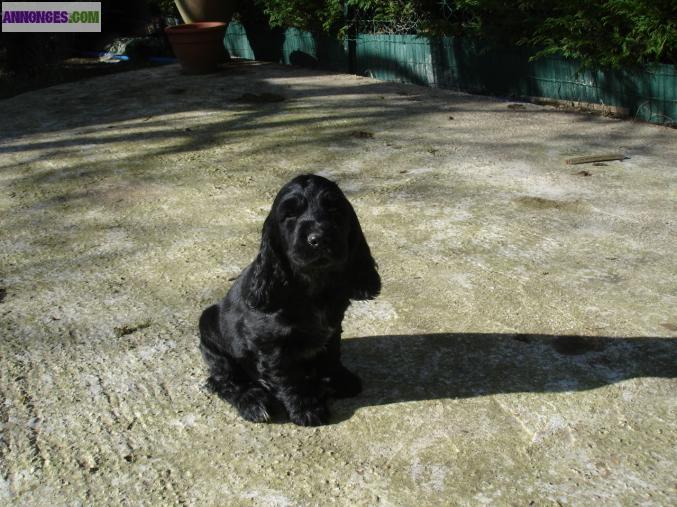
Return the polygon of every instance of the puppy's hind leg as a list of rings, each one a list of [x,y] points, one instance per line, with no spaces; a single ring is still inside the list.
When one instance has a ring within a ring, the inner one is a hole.
[[[222,399],[231,404],[245,420],[253,422],[268,422],[271,418],[270,409],[272,402],[270,395],[265,389],[252,383],[249,379],[243,378],[229,369],[231,365],[226,366],[227,359],[223,363],[210,368],[210,376],[207,380],[207,386]]]
[[[270,420],[270,409],[272,400],[268,392],[259,385],[252,381],[232,357],[225,353],[218,353],[213,346],[214,333],[219,332],[216,326],[218,315],[218,307],[212,306],[203,312],[200,322],[200,330],[201,338],[200,349],[203,357],[209,368],[210,375],[207,381],[207,387],[221,398],[232,405],[244,419],[254,422],[266,422]]]

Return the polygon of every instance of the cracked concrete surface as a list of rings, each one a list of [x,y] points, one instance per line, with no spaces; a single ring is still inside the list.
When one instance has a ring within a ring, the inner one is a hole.
[[[677,131],[530,105],[515,110],[501,100],[272,65],[233,63],[212,76],[181,76],[174,65],[55,86],[0,102],[0,503],[18,505],[173,504],[206,505],[433,505],[668,505],[676,503],[677,292],[675,243]],[[256,255],[262,221],[279,186],[299,172],[317,172],[336,180],[353,202],[382,273],[385,289],[377,301],[352,305],[345,323],[344,362],[364,378],[365,392],[357,398],[332,403],[332,425],[311,429],[284,424],[254,425],[240,421],[232,409],[202,389],[205,373],[197,348],[196,322],[202,308],[221,297],[234,276]],[[564,158],[612,151],[626,152],[628,160],[597,166],[566,166]],[[282,95],[285,101],[254,103],[238,100],[245,93]]]

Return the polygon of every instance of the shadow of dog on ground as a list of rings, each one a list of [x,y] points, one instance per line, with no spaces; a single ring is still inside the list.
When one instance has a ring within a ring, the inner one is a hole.
[[[333,402],[333,423],[348,419],[358,408],[410,401],[462,398],[496,394],[524,392],[541,393],[589,390],[637,377],[677,378],[677,339],[654,337],[561,336],[529,334],[440,333],[436,334],[373,336],[342,340],[342,355],[345,365],[362,378],[364,390],[358,397]]]

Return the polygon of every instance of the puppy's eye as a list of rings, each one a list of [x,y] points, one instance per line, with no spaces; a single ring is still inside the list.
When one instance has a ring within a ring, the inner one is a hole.
[[[281,219],[284,220],[295,217],[301,214],[305,205],[304,201],[298,198],[290,198],[283,201],[280,205],[279,211]]]

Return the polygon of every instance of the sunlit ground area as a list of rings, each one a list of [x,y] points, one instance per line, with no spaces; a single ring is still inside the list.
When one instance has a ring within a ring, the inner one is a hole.
[[[267,64],[232,63],[215,75],[183,77],[173,65],[54,86],[0,102],[0,501],[18,505],[130,503],[243,504],[463,504],[514,505],[675,504],[677,376],[676,131],[669,128],[481,97]],[[332,403],[332,425],[309,430],[285,422],[256,426],[240,420],[234,411],[204,389],[205,371],[197,347],[197,320],[202,309],[222,297],[232,280],[257,254],[261,224],[280,185],[300,172],[320,173],[338,182],[356,209],[383,278],[383,293],[376,301],[353,304],[344,325],[344,362],[364,379],[363,395]],[[565,165],[566,158],[620,152],[629,158],[595,165]]]

